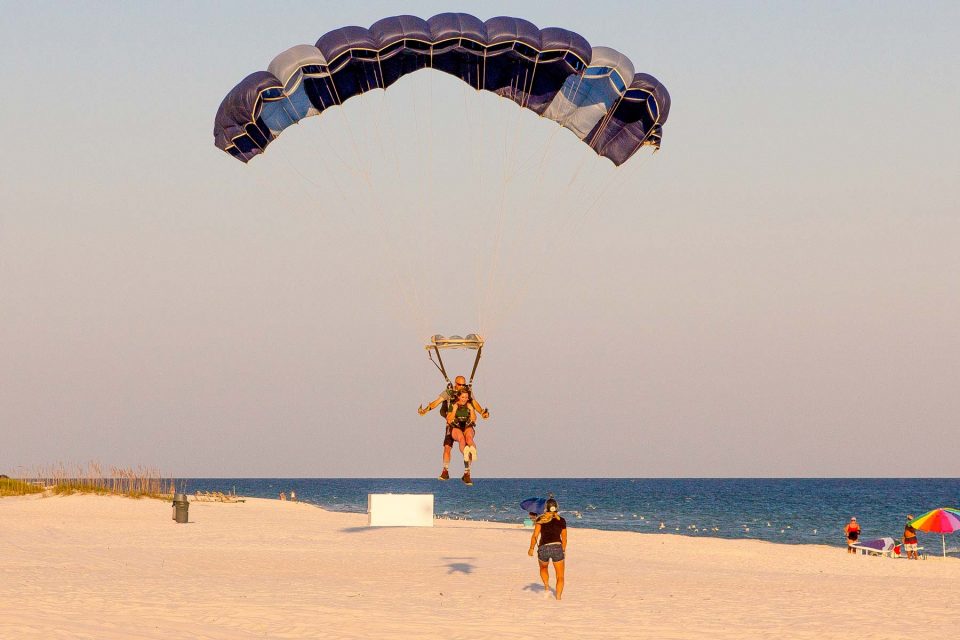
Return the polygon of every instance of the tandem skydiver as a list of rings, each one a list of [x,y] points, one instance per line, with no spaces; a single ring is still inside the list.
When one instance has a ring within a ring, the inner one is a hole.
[[[464,473],[461,479],[468,487],[473,485],[470,472],[470,463],[478,457],[474,441],[476,422],[476,412],[473,408],[470,391],[463,389],[457,392],[457,401],[449,410],[446,417],[447,429],[453,439],[457,441],[464,460]],[[448,472],[445,466],[444,472]]]
[[[418,407],[418,412],[421,416],[441,405],[441,416],[446,418],[457,399],[458,392],[467,391],[469,406],[484,419],[489,418],[489,410],[483,408],[473,395],[471,387],[466,383],[466,379],[462,376],[456,376],[453,385],[449,385],[436,399],[425,407]],[[449,474],[448,470],[454,438],[452,434],[453,428],[447,421],[443,443],[443,468],[441,474],[437,477],[441,480],[449,480]],[[476,459],[476,448],[471,444],[471,458]],[[466,450],[461,442],[461,452]]]

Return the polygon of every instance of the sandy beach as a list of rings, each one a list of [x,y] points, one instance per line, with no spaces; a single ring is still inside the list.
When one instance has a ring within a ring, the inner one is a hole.
[[[367,528],[365,515],[328,512],[308,504],[254,499],[239,504],[191,502],[189,525],[174,524],[168,502],[84,495],[85,496],[0,498],[0,638],[219,638],[520,638],[544,631],[571,638],[649,637],[654,638],[897,638],[953,632],[960,603],[960,560],[912,561],[849,556],[841,548],[572,529],[569,535],[567,582],[563,602],[544,595],[533,559],[525,555],[531,531],[513,525],[438,520],[433,528]]]

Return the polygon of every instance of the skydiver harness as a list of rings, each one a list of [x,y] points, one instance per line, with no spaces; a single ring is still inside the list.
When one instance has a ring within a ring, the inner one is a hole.
[[[454,425],[462,429],[467,428],[471,423],[470,418],[471,410],[469,405],[459,406],[461,405],[456,405],[456,409],[454,421]]]
[[[448,414],[451,407],[456,406],[457,395],[464,391],[468,393],[468,405],[473,404],[472,387],[468,385],[458,390],[452,385],[448,383],[447,387],[444,392],[446,397],[441,404],[440,409],[441,416],[445,418]]]

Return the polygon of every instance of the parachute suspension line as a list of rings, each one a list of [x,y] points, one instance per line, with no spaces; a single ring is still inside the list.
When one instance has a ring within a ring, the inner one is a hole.
[[[341,181],[337,178],[338,172],[331,169],[325,160],[330,157],[334,157],[356,178],[366,178],[365,174],[357,167],[352,167],[336,150],[327,136],[311,131],[312,136],[320,140],[327,150],[329,154],[318,154],[323,164],[324,173],[327,178],[334,186],[344,207],[356,218],[360,218],[353,199],[346,196],[347,191]],[[396,270],[392,270],[397,289],[413,320],[417,323],[419,310],[410,299],[410,294],[407,287],[403,285]],[[320,194],[324,192],[322,186],[300,170],[284,151],[283,147],[278,145],[277,147],[285,161],[300,178],[317,189]],[[385,237],[382,243],[387,244]]]
[[[345,188],[337,178],[337,172],[331,170],[329,166],[324,161],[324,173],[328,177],[335,187],[341,199],[355,216],[356,212],[352,200],[347,197]],[[310,177],[302,172],[283,150],[283,147],[278,145],[277,148],[280,152],[281,156],[294,172],[303,180],[316,188],[322,193],[322,186]],[[311,135],[322,142],[327,148],[331,155],[337,158],[343,166],[347,167],[356,178],[362,176],[355,168],[351,168],[335,150],[327,137],[311,131]],[[321,155],[321,158],[325,160],[328,156]]]
[[[395,252],[394,262],[397,267],[395,278],[399,281],[402,277],[405,281],[405,299],[412,308],[418,332],[425,334],[429,331],[427,319],[424,314],[420,291],[416,278],[414,267],[411,262]],[[372,182],[368,179],[368,189],[377,196],[376,211],[382,223],[377,227],[386,248],[391,246],[385,230],[389,224],[385,213],[389,204],[385,202],[383,189],[377,189]],[[376,122],[375,128],[381,147],[381,158],[383,154],[383,140],[379,120],[375,118]],[[400,180],[399,163],[398,159],[394,164],[397,172],[397,184],[401,184],[405,181]],[[381,107],[378,118],[382,115],[383,111]],[[384,90],[384,100],[386,91]],[[394,155],[396,159],[396,149]]]
[[[543,145],[535,148],[531,152],[518,166],[527,166],[535,163],[535,160],[538,164],[538,168],[541,168],[547,157],[557,133],[563,128],[553,123],[555,126],[551,135]],[[538,116],[539,119],[545,119],[541,116]],[[543,153],[539,153],[542,147]],[[536,161],[538,155],[540,159]]]
[[[285,115],[291,119],[291,121],[298,125],[300,121],[297,117],[296,110],[288,96],[284,94],[282,102],[280,103]],[[287,108],[289,104],[290,109]]]
[[[360,163],[362,156],[349,116],[343,108],[334,83],[330,83],[328,78],[328,85],[331,85],[337,100],[341,105],[342,118],[351,143],[358,161],[359,174],[367,184],[367,201],[380,220],[380,224],[375,225],[385,255],[390,255],[390,244],[385,231],[387,221],[383,206],[383,195],[381,190],[375,188],[371,179],[372,161],[369,157],[366,166],[361,167]],[[425,324],[420,307],[416,289],[412,275],[400,265],[400,260],[398,256],[394,255],[393,263],[400,268],[391,269],[396,285],[401,297],[412,312],[415,323]],[[367,91],[361,92],[361,97],[370,91],[370,84],[366,81]],[[401,272],[410,283],[406,284],[401,280]],[[380,201],[379,205],[372,200],[375,195]]]
[[[531,258],[531,263],[528,268],[518,269],[522,275],[514,281],[515,286],[513,295],[503,304],[499,319],[505,317],[526,298],[531,283],[535,274],[542,273],[542,267],[550,253],[551,246],[556,249],[561,238],[570,238],[566,231],[571,228],[575,217],[572,213],[563,217],[554,225],[540,229],[536,235],[540,241],[527,247],[524,255]],[[594,190],[584,197],[579,196],[579,189],[573,189],[574,185],[591,184],[598,183],[593,177],[598,164],[602,166],[601,162],[589,162],[597,159],[591,157],[591,153],[584,151],[581,159],[564,187],[549,205],[545,204],[542,210],[544,214],[557,209],[574,212],[578,202],[590,202],[593,194],[602,195],[606,190],[615,173],[614,172]],[[486,330],[495,330],[495,324]],[[589,167],[582,178],[585,167]]]
[[[534,65],[532,74],[531,74],[529,86],[525,86],[525,91],[526,99],[520,103],[521,108],[526,108],[529,103],[530,96],[532,92],[534,82],[538,65],[539,59],[540,54],[538,53],[536,60],[534,61]]]
[[[362,167],[362,162],[361,155],[351,124],[338,93],[336,89],[336,84],[330,80],[329,74],[325,80],[332,89],[337,102],[341,108],[337,110],[341,115],[348,134],[357,162],[357,168]],[[362,97],[364,92],[360,92]]]
[[[511,180],[511,164],[510,160],[511,152],[518,137],[520,109],[517,109],[514,119],[514,128],[513,135],[504,139],[502,176],[496,228],[493,252],[483,294],[481,298],[483,309],[488,306],[495,281],[499,261],[503,232],[507,188]],[[511,94],[516,95],[518,83],[513,84]],[[482,323],[479,330],[486,331]],[[509,127],[505,129],[505,133],[509,133]]]
[[[417,251],[412,254],[418,257],[411,260],[413,270],[410,275],[411,282],[415,292],[416,303],[421,310],[422,322],[420,330],[426,336],[431,330],[428,326],[428,319],[423,312],[424,303],[420,295],[420,289],[416,282],[416,267],[423,264],[424,252]],[[418,101],[422,99],[411,81],[407,83],[409,91],[408,101],[411,107],[416,142],[421,142],[424,138],[420,121],[421,109]],[[415,229],[421,233],[428,227],[429,217],[424,207],[413,205],[408,195],[404,199],[404,205],[413,208]],[[428,162],[430,166],[427,172],[430,176],[427,183],[428,201],[433,202],[432,179],[432,163],[429,158],[429,146],[428,148]],[[401,179],[398,165],[398,183],[406,188],[408,179]],[[422,181],[423,172],[417,172]],[[428,132],[430,127],[428,121],[427,126]],[[420,193],[424,189],[418,189]]]
[[[486,63],[488,54],[486,50],[484,50],[482,58],[483,62],[482,76],[478,77],[481,81],[478,87],[478,90],[482,90],[482,88],[486,86]]]
[[[623,170],[619,168],[614,168],[611,172],[606,181],[604,187],[600,190],[582,213],[579,218],[571,221],[569,226],[574,234],[586,224],[591,214],[595,211],[602,200],[604,195],[615,177],[619,177]],[[625,190],[627,186],[635,186],[637,182],[624,179],[619,181],[618,185],[612,194],[614,203],[619,201],[621,193]],[[641,168],[653,155],[649,154],[632,162],[630,169],[638,175]],[[569,236],[565,234],[565,237],[569,238]]]
[[[429,87],[426,126],[428,174],[427,179],[427,207],[424,207],[427,220],[428,228],[432,228],[437,221],[438,213],[438,199],[436,189],[437,184],[435,162],[434,135],[435,137],[434,91],[433,52],[431,47],[430,62],[430,70],[427,74]],[[425,256],[426,253],[416,252],[418,256]]]
[[[592,145],[597,138],[606,128],[623,99],[622,94],[614,104],[610,107],[602,120],[600,125],[597,130],[587,144]]]
[[[337,91],[336,84],[332,82],[331,77],[328,75],[323,77],[325,83],[331,96],[335,98],[335,104],[325,108],[325,110],[331,109],[335,106],[340,106],[342,111],[342,102]],[[330,148],[345,167],[352,172],[358,173],[359,161],[359,156],[357,156],[357,168],[354,167],[344,159],[336,151],[332,149],[332,144],[327,146]]]
[[[535,147],[527,157],[520,159],[513,173],[518,175],[526,167],[533,167],[532,173],[526,178],[528,182],[535,185],[542,185],[547,155],[561,127],[556,125],[544,143]],[[519,276],[508,281],[491,279],[492,297],[498,302],[506,298],[506,288],[515,289],[524,279],[529,277],[529,270],[520,269]],[[532,73],[525,71],[522,96],[515,122],[519,126],[522,110],[528,107],[532,92],[539,60],[539,56],[534,65]],[[536,220],[536,215],[525,215],[526,227],[519,211],[515,217],[517,225],[517,238],[525,238],[532,232],[537,234],[538,230],[530,227]],[[498,312],[493,310],[490,323],[484,330],[491,330],[504,314],[502,309]],[[528,145],[521,144],[522,133],[518,131],[512,138],[516,143],[517,153]],[[522,204],[526,208],[540,209],[536,203],[526,202]],[[526,256],[529,252],[525,244],[521,253]],[[493,268],[499,269],[499,253],[497,253],[497,262]],[[507,171],[512,168],[508,164]]]
[[[557,233],[557,242],[553,245],[558,253],[563,254],[567,252],[574,241],[579,236],[579,232],[587,222],[590,216],[596,209],[614,178],[624,170],[615,168],[611,172],[603,186],[597,193],[593,200],[576,220],[567,220],[565,228],[570,229],[570,233]],[[612,195],[613,202],[618,202],[624,190],[629,186],[635,186],[636,182],[629,180],[620,180]],[[529,280],[523,283],[523,289],[520,295],[509,301],[505,308],[511,310],[525,298],[529,287]],[[640,159],[640,165],[635,159],[632,164],[635,171],[653,155],[652,154]],[[545,252],[548,247],[544,245]]]
[[[408,282],[405,286],[400,283],[400,274],[395,272],[394,277],[406,304],[412,310],[411,317],[417,326],[417,330],[419,334],[425,335],[430,331],[420,303],[419,292],[415,279],[415,274],[406,265],[400,269]],[[385,111],[386,89],[383,89],[380,95],[380,102],[374,118],[374,131],[379,148],[379,157],[385,158],[387,154],[383,133],[383,116]],[[404,183],[400,174],[399,163],[399,157],[395,146],[391,149],[392,163],[397,185]],[[383,201],[381,190],[377,190],[382,205]],[[395,263],[401,263],[401,259],[398,255],[395,259]],[[378,212],[383,211],[379,207]]]
[[[589,159],[589,154],[583,153],[580,161],[563,189],[551,202],[551,206],[543,205],[543,211],[547,212],[556,210],[559,205],[563,209],[569,210],[571,208],[561,205],[569,200],[573,186]],[[533,268],[524,270],[520,269],[515,282],[529,279]],[[536,179],[539,184],[543,174],[543,167],[547,157],[545,150],[538,168],[539,174]],[[483,326],[482,330],[488,333],[496,329],[496,324],[492,322],[488,325]],[[553,134],[559,133],[564,126],[558,122]],[[549,229],[544,228],[539,230],[540,235],[549,234]],[[580,76],[577,86],[574,90],[574,95],[584,77]],[[505,313],[501,311],[497,320],[505,317]],[[525,255],[532,255],[528,250]],[[519,116],[520,109],[516,112]],[[542,252],[546,255],[546,249]],[[523,291],[528,290],[524,286]],[[556,139],[554,134],[551,138]],[[516,135],[512,138],[516,140]]]
[[[356,209],[353,200],[347,197],[344,187],[336,177],[336,172],[330,170],[329,166],[324,166],[324,173],[334,185],[345,208],[350,212],[353,217],[359,217]],[[280,146],[280,154],[295,172],[308,183],[322,193],[321,185],[317,183],[299,170],[286,154]],[[402,296],[409,307],[413,308],[413,306],[406,297],[402,287],[398,287]],[[325,143],[329,146],[329,142],[325,136],[317,136],[323,139]]]
[[[470,85],[479,95],[473,100],[468,100],[469,92],[465,90],[464,95],[465,108],[469,113],[469,105],[472,104],[476,110],[476,124],[472,132],[474,141],[472,147],[476,152],[476,161],[478,165],[478,177],[477,198],[473,204],[482,210],[491,208],[487,203],[488,187],[491,181],[486,175],[486,170],[489,144],[484,117],[485,108],[483,103],[485,97],[481,90],[481,80],[485,67],[485,57],[483,64],[477,60],[473,74],[476,86]],[[477,328],[482,331],[484,308],[479,294],[482,290],[483,276],[482,260],[478,251],[474,253],[474,289],[476,296]]]
[[[494,330],[498,322],[507,317],[509,309],[505,301],[523,296],[529,285],[533,269],[519,268],[517,277],[510,280],[514,290],[512,297],[508,298],[507,293],[503,293],[504,304],[501,309],[499,316],[495,316],[489,330]],[[556,124],[543,147],[543,151],[530,178],[532,184],[538,185],[543,184],[546,162],[549,152],[563,127]],[[538,215],[531,216],[533,223],[545,216],[551,211],[556,210],[557,203],[552,208],[548,208],[545,201],[540,201],[536,207]],[[551,233],[548,226],[537,229],[525,228],[518,237],[540,236],[538,235]],[[523,256],[531,255],[528,244],[523,251]]]
[[[288,202],[290,207],[289,210],[296,211],[301,208],[302,203],[295,200],[288,189],[278,188],[274,181],[269,179],[259,171],[253,171],[252,174],[260,187],[266,192],[273,192],[278,200],[284,200]],[[301,189],[306,196],[308,201],[314,200],[315,195],[311,193],[302,182],[295,181],[298,188]],[[280,154],[291,167],[292,171],[305,178],[298,168],[294,166],[290,160],[284,154],[282,147],[278,146]],[[279,173],[286,179],[290,177],[287,173],[280,169]],[[273,168],[271,164],[267,165]]]

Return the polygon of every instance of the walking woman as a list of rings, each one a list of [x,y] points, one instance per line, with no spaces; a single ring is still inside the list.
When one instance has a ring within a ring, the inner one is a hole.
[[[567,541],[567,529],[565,519],[559,515],[557,501],[553,498],[549,498],[545,505],[545,513],[537,519],[531,539],[528,555],[532,556],[539,539],[539,546],[537,550],[540,575],[546,594],[549,595],[549,561],[553,561],[556,578],[555,596],[557,600],[561,599],[564,586],[565,552]]]

